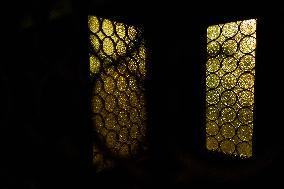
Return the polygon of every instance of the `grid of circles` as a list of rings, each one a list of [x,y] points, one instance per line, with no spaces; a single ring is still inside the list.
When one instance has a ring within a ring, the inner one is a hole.
[[[140,28],[113,21],[107,19],[99,18],[95,16],[88,16],[89,35],[90,47],[90,70],[91,76],[100,72],[104,67],[108,67],[115,62],[123,58],[127,55],[129,56],[132,51],[137,48],[137,46],[142,38],[142,32]],[[145,50],[143,55],[140,56],[145,56]]]
[[[252,156],[253,113],[254,105],[254,91],[255,69],[256,30],[256,19],[245,20],[210,26],[207,29],[207,51],[206,74],[206,145],[208,150],[216,151],[231,155],[238,156],[244,158],[248,158]]]
[[[98,144],[94,143],[93,148],[93,162],[99,172],[100,171],[113,166],[115,158],[134,158],[139,156],[142,149],[147,148],[146,141],[146,121],[147,115],[143,83],[146,77],[146,49],[144,40],[138,40],[141,36],[141,29],[106,19],[98,18],[94,16],[89,16],[90,44],[90,69],[94,84],[92,96],[92,117],[95,135],[98,136]]]

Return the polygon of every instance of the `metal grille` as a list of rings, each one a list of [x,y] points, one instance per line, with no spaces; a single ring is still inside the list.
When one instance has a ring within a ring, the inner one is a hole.
[[[254,105],[255,62],[256,36],[256,19],[245,20],[210,26],[207,29],[207,52],[206,75],[206,145],[208,150],[216,151],[235,156],[247,158],[252,156],[253,117]]]
[[[93,151],[93,163],[97,168],[97,172],[113,166],[116,159],[133,159],[140,156],[141,152],[147,148],[146,142],[146,121],[147,117],[145,93],[144,83],[146,78],[147,62],[147,53],[145,45],[145,41],[142,36],[143,32],[141,28],[128,25],[107,19],[99,18],[95,16],[89,16],[88,20],[90,48],[90,72],[93,83],[92,104],[94,140]]]

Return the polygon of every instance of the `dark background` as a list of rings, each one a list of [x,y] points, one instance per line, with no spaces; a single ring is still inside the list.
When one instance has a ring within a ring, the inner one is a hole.
[[[281,184],[283,165],[282,157],[283,151],[283,91],[283,33],[282,26],[283,16],[279,6],[267,4],[263,9],[260,5],[246,2],[238,6],[234,3],[197,2],[191,3],[180,1],[157,3],[150,1],[116,1],[112,0],[82,1],[66,0],[30,1],[10,2],[2,5],[1,44],[3,53],[0,66],[0,117],[1,171],[3,175],[0,188],[28,188],[32,189],[51,188],[93,188],[100,185],[105,188],[151,188],[155,186],[175,188],[187,188],[191,186],[246,186],[250,184]],[[111,171],[101,174],[95,174],[92,165],[91,125],[90,118],[90,85],[88,69],[88,51],[87,18],[88,13],[94,15],[119,21],[132,25],[143,26],[149,52],[150,67],[146,84],[149,116],[148,120],[150,151],[144,161],[138,163],[134,161],[125,162]],[[205,91],[206,29],[208,25],[240,20],[257,17],[257,53],[256,62],[254,151],[252,159],[246,160],[233,159],[206,152],[204,123],[205,117]]]

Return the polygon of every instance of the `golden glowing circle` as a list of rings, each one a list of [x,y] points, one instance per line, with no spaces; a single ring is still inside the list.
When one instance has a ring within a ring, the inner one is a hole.
[[[116,32],[118,36],[122,39],[124,39],[124,38],[126,34],[126,32],[125,27],[123,23],[116,23]]]
[[[88,26],[90,30],[94,33],[98,32],[100,28],[100,22],[97,17],[93,16],[89,16],[88,19]]]
[[[234,120],[236,117],[236,113],[234,109],[229,107],[225,107],[227,108],[223,108],[221,112],[221,119],[225,122],[230,122],[234,121]]]
[[[99,51],[101,47],[101,43],[99,39],[96,35],[90,35],[90,39],[91,45],[96,53],[97,52]]]
[[[114,52],[114,46],[113,41],[109,38],[105,38],[103,42],[103,48],[104,52],[108,55],[112,55]]]
[[[135,27],[133,26],[129,26],[128,29],[128,36],[131,40],[135,40],[137,35],[137,31]]]
[[[214,26],[209,26],[207,29],[207,37],[211,40],[217,39],[220,35],[221,31],[221,28],[217,25],[212,25]]]
[[[130,97],[130,104],[134,107],[139,108],[140,107],[139,100],[136,93],[135,92],[131,92]]]
[[[220,49],[221,49],[220,45],[217,41],[213,41],[207,44],[207,54],[210,56],[217,56],[215,55],[219,54]]]
[[[256,30],[256,20],[254,19],[249,19],[251,20],[246,20],[242,21],[242,23],[240,25],[240,32],[244,34],[245,35],[249,35],[253,34]]]
[[[206,83],[207,87],[212,88],[216,88],[219,84],[220,80],[218,76],[218,75],[211,73],[213,74],[208,75],[206,78]]]
[[[228,90],[224,91],[221,95],[221,101],[224,105],[229,106],[231,106],[235,104],[237,98],[235,93],[234,92],[230,90]]]
[[[125,77],[121,76],[119,76],[119,78],[117,80],[117,84],[118,90],[123,91],[125,91],[127,89],[128,85],[126,80]]]
[[[130,122],[129,117],[127,113],[128,112],[126,112],[122,110],[121,112],[120,110],[118,117],[118,121],[121,126],[130,126]]]
[[[242,123],[247,124],[252,122],[253,120],[253,111],[248,108],[242,108],[244,109],[240,109],[238,113],[238,118]]]
[[[245,53],[249,53],[255,50],[256,46],[256,38],[255,38],[251,36],[248,36],[244,38],[240,41],[240,48],[241,52]]]
[[[220,95],[218,91],[216,90],[211,90],[207,92],[206,95],[206,99],[207,103],[212,104],[216,104],[218,103],[220,99]]]
[[[89,59],[90,63],[90,69],[91,73],[95,74],[99,73],[100,69],[100,65],[101,65],[99,60],[96,56],[92,55],[91,55]]]
[[[222,28],[222,33],[225,37],[229,38],[232,37],[237,34],[238,30],[238,24],[235,22],[229,22],[231,23],[226,23]]]
[[[137,79],[133,76],[132,75],[129,79],[129,85],[132,91],[136,91],[138,88],[136,80]]]
[[[108,113],[105,120],[105,125],[107,129],[112,130],[116,130],[118,129],[117,122],[115,114],[111,113]]]
[[[103,86],[102,81],[99,79],[95,81],[93,90],[94,92],[94,94],[96,94],[100,93],[101,89],[102,91]]]
[[[139,57],[144,60],[146,59],[146,49],[144,45],[140,45],[139,50]]]
[[[104,19],[102,23],[102,27],[103,31],[107,36],[111,36],[113,34],[114,30],[114,29],[113,25],[111,21],[107,19]]]
[[[222,125],[221,129],[221,133],[224,138],[232,138],[235,134],[235,128],[233,127],[234,126],[228,123],[226,123]]]
[[[92,100],[92,109],[94,113],[99,113],[103,107],[103,102],[100,96],[96,95],[95,95]]]
[[[241,57],[239,64],[239,67],[244,71],[248,71],[252,70],[255,66],[255,57],[251,55],[243,55],[245,56]]]
[[[140,118],[139,120],[139,113],[136,108],[132,108],[130,112],[130,118],[133,123],[135,123],[139,122]]]
[[[231,89],[235,86],[237,82],[237,78],[231,73],[227,73],[229,74],[226,74],[222,77],[221,82],[222,86],[227,89]]]
[[[246,73],[242,74],[239,78],[239,79],[238,83],[241,88],[246,89],[252,88],[254,85],[254,76],[250,73]]]
[[[233,142],[229,140],[223,140],[220,145],[220,147],[223,153],[228,154],[232,154],[235,150],[235,146]]]
[[[129,59],[128,63],[128,67],[129,69],[132,73],[136,73],[136,71],[138,67],[136,61],[133,59]]]
[[[238,65],[237,64],[237,59],[236,59],[233,57],[228,57],[224,59],[223,58],[222,65],[222,69],[226,72],[232,72],[236,69]]]
[[[119,141],[122,142],[127,142],[129,140],[129,136],[128,129],[126,127],[122,127],[120,130],[119,135]]]
[[[223,54],[224,53],[227,55],[231,55],[237,52],[238,45],[236,41],[231,39],[230,40],[226,40],[222,45]]]
[[[206,146],[208,150],[216,150],[218,147],[218,141],[213,137],[207,137],[206,140]]]
[[[113,112],[116,106],[116,98],[112,95],[107,95],[105,102],[105,107],[107,111],[112,112]]]
[[[219,127],[217,123],[213,121],[208,121],[206,124],[206,131],[208,135],[217,135],[219,131]]]
[[[125,42],[121,40],[119,40],[116,45],[116,49],[117,53],[121,56],[125,55],[126,53],[127,48]]]
[[[220,63],[218,59],[216,58],[211,58],[207,60],[206,67],[207,71],[211,72],[215,72],[219,70],[220,66]]]
[[[135,139],[138,138],[138,137],[140,134],[138,125],[134,124],[133,125],[130,130],[130,136]]]
[[[129,103],[127,95],[124,93],[120,93],[118,99],[118,104],[121,109],[127,110],[129,105],[128,106]]]
[[[145,76],[146,74],[146,61],[145,60],[141,60],[141,59],[138,61],[139,65],[139,70],[141,74],[141,75]]]
[[[254,94],[251,92],[247,90],[243,90],[245,91],[241,91],[238,95],[239,98],[238,98],[241,105],[244,106],[252,106],[250,105],[254,104]]]
[[[110,77],[107,77],[104,81],[104,87],[105,91],[109,94],[112,94],[114,92],[115,86],[115,82],[112,77],[108,76]]]
[[[252,147],[249,143],[245,142],[241,142],[243,143],[239,143],[237,146],[237,148],[238,154],[242,157],[251,157],[252,155]]]
[[[253,131],[251,127],[247,126],[242,126],[238,128],[237,133],[238,137],[243,141],[251,141],[253,136]]]
[[[212,105],[213,106],[208,106],[206,110],[206,115],[209,120],[216,120],[219,116],[219,111],[217,107]]]

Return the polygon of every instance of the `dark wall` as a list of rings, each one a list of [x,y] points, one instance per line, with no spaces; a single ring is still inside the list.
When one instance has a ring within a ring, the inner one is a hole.
[[[91,144],[88,140],[88,111],[88,107],[84,101],[88,101],[87,85],[84,78],[84,58],[81,58],[82,46],[81,34],[80,7],[74,6],[72,1],[25,1],[15,6],[12,2],[4,5],[5,9],[14,11],[5,16],[3,41],[4,51],[3,55],[5,59],[1,63],[0,69],[1,77],[1,101],[1,112],[5,113],[1,123],[2,128],[1,135],[1,144],[4,160],[0,162],[5,178],[1,184],[0,188],[40,188],[71,187],[84,188],[83,183],[87,184],[88,168],[91,161]]]
[[[251,11],[247,9],[230,9],[231,11],[215,12],[219,6],[199,3],[190,6],[180,2],[153,3],[149,1],[87,1],[87,2],[63,0],[64,1],[26,1],[15,6],[9,2],[5,8],[15,11],[10,16],[6,16],[2,38],[4,48],[3,59],[0,66],[0,82],[1,92],[0,96],[1,144],[2,153],[1,169],[5,176],[4,182],[0,183],[1,188],[92,188],[98,183],[119,188],[149,188],[155,184],[177,188],[184,188],[195,185],[224,184],[280,183],[282,175],[276,173],[283,170],[282,155],[283,151],[282,130],[283,125],[281,121],[282,111],[282,48],[283,43],[281,25],[282,15],[276,10],[274,14],[267,14],[258,9]],[[91,165],[92,160],[90,112],[90,86],[88,78],[88,55],[86,26],[86,17],[89,13],[118,20],[131,24],[144,26],[145,36],[149,48],[150,68],[146,86],[148,94],[150,157],[142,164],[129,163],[103,175],[97,175],[92,172]],[[256,81],[255,157],[248,161],[240,161],[208,154],[205,149],[204,122],[204,86],[205,78],[203,73],[206,49],[206,28],[209,24],[244,19],[257,16],[259,33],[257,54]]]

